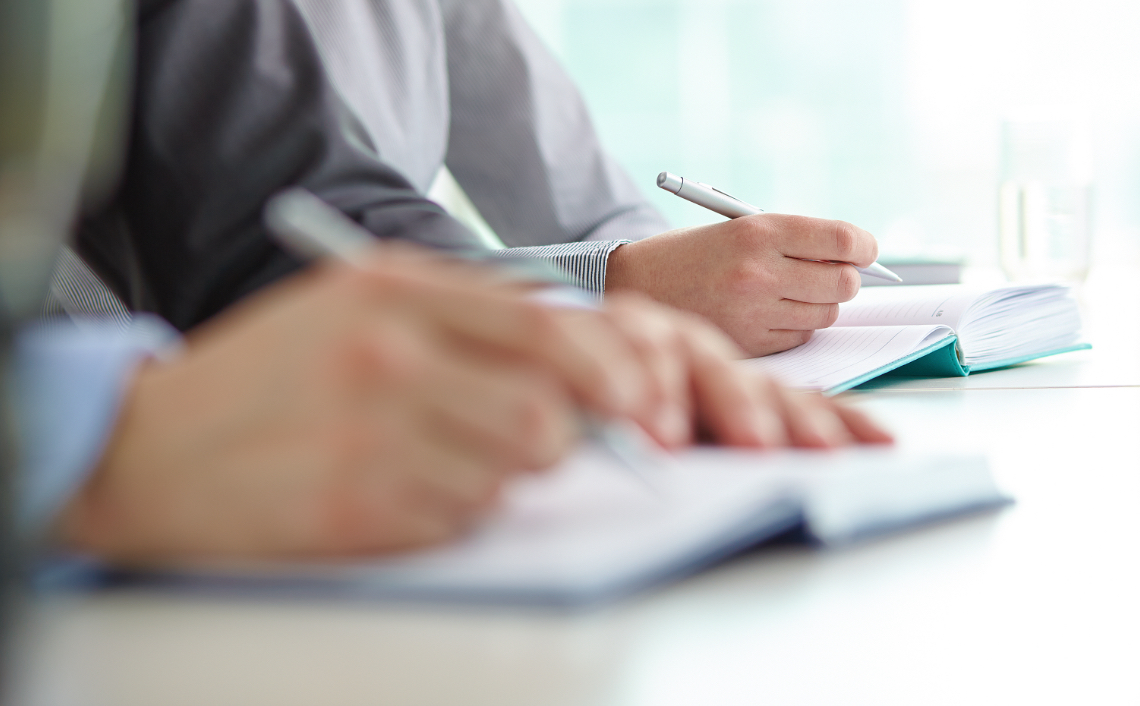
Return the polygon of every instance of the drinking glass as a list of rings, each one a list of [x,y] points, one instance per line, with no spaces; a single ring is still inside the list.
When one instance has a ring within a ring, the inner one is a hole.
[[[1091,203],[1093,191],[1086,138],[1078,122],[1072,120],[1049,118],[1005,120],[1002,130],[1002,179],[999,196],[1001,265],[1008,277],[1015,281],[1059,281],[1082,282],[1088,274],[1091,252]]]

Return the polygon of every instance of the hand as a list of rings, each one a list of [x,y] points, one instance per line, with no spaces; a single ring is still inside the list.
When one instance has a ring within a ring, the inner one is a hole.
[[[700,316],[667,307],[642,295],[628,292],[609,295],[603,309],[557,308],[521,303],[522,309],[497,322],[487,311],[497,310],[478,303],[449,324],[465,330],[465,346],[481,348],[498,359],[527,361],[551,371],[583,408],[605,417],[627,417],[639,423],[659,444],[673,449],[701,439],[724,445],[763,448],[787,446],[829,447],[855,443],[886,443],[892,438],[860,413],[817,395],[790,391],[737,363],[744,353],[723,333]],[[439,310],[423,314],[447,317],[452,307],[441,299]]]
[[[63,543],[113,560],[130,562],[199,556],[294,556],[385,551],[440,541],[458,533],[492,503],[501,484],[514,473],[549,467],[569,451],[577,437],[577,404],[557,377],[519,356],[509,361],[467,347],[472,335],[494,340],[497,327],[523,330],[534,305],[490,290],[476,277],[393,251],[383,264],[366,271],[332,267],[302,274],[239,305],[189,337],[185,351],[172,362],[151,362],[138,373],[100,467],[62,515],[59,531]],[[463,326],[449,326],[442,308]],[[431,284],[446,278],[446,288]]]
[[[866,267],[877,258],[877,243],[869,233],[844,222],[774,214],[761,214],[712,225],[674,231],[618,247],[611,255],[607,268],[607,291],[637,290],[671,306],[701,314],[730,335],[750,357],[783,351],[806,342],[814,330],[831,326],[838,316],[838,303],[851,300],[860,288],[859,272],[850,265],[808,260],[836,261]]]
[[[649,377],[643,402],[629,413],[662,445],[675,448],[701,439],[725,445],[760,448],[790,446],[827,448],[854,443],[891,443],[892,437],[859,411],[817,394],[791,391],[738,363],[743,353],[725,334],[698,315],[674,310],[635,294],[609,295],[600,319],[594,312],[566,312],[562,315],[578,328],[574,338],[595,341],[616,337],[607,356],[631,356],[634,362],[629,367]],[[610,332],[589,330],[607,326]]]
[[[495,282],[494,272],[454,263],[449,278],[422,281],[414,296],[403,299],[416,307],[418,315],[443,325],[465,352],[541,368],[557,379],[580,407],[602,417],[634,419],[664,447],[675,448],[703,439],[726,445],[766,448],[786,446],[830,447],[858,442],[887,443],[891,437],[860,413],[821,397],[787,390],[736,363],[744,354],[725,334],[698,315],[669,308],[635,292],[609,295],[602,310],[551,307],[509,296],[519,291]],[[467,282],[476,277],[484,287],[474,290]]]

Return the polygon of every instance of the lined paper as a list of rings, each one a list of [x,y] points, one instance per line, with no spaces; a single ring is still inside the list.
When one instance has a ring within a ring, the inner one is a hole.
[[[882,287],[866,288],[852,301],[840,305],[840,314],[834,326],[839,327],[862,326],[892,326],[933,324],[948,326],[957,331],[964,315],[979,297],[980,292],[963,289],[956,285],[942,286],[902,287]]]
[[[746,365],[766,373],[789,386],[824,391],[864,376],[953,335],[952,328],[939,325],[916,325],[912,326],[877,326],[835,327],[817,331],[808,343],[785,352],[746,361]]]
[[[840,315],[834,327],[934,324],[948,325],[956,332],[966,365],[987,365],[999,361],[1020,358],[1071,346],[1079,340],[1081,324],[1079,308],[1068,287],[1057,285],[1008,286],[989,290],[970,289],[955,285],[922,287],[889,287],[864,289],[852,302],[840,305]]]

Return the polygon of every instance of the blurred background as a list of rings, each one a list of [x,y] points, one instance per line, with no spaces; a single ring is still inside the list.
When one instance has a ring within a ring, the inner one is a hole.
[[[1092,260],[1140,261],[1140,4],[1115,0],[575,0],[517,0],[524,13],[580,84],[606,144],[675,226],[709,222],[708,213],[654,188],[654,176],[664,169],[711,184],[767,210],[844,219],[868,229],[879,238],[885,258],[960,258],[981,267],[998,265],[1001,184],[1026,171],[1023,120],[1059,125],[1036,153],[1038,162],[1064,151],[1060,180],[1079,184],[1078,215],[1092,233]]]

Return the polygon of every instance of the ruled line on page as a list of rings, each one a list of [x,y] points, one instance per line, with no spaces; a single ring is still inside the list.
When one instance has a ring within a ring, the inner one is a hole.
[[[788,351],[747,361],[747,365],[764,372],[792,387],[826,390],[867,374],[901,359],[918,350],[925,341],[941,329],[944,336],[952,333],[945,327],[928,325],[924,326],[874,326],[824,329],[816,332],[808,343]]]

